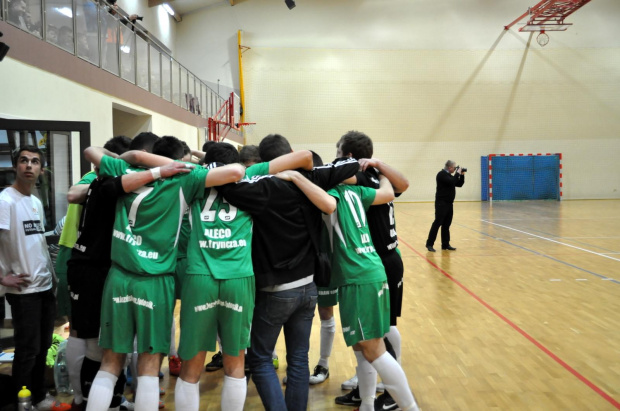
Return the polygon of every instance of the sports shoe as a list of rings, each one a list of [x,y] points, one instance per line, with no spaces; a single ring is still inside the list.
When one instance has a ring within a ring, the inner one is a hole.
[[[272,360],[273,362],[274,369],[276,369],[276,371],[279,367],[279,359],[277,355],[275,355]]]
[[[317,365],[314,370],[313,374],[309,377],[309,383],[312,385],[319,384],[323,382],[328,378],[329,378],[329,370],[321,365]]]
[[[123,411],[133,411],[135,408],[135,403],[128,401],[124,396],[120,405],[120,410]]]
[[[357,387],[358,383],[358,380],[357,375],[354,375],[353,377],[346,381],[341,384],[341,389],[344,390],[351,390]]]
[[[401,410],[395,402],[389,393],[385,392],[386,393],[382,394],[375,399],[374,406],[375,411],[388,411]]]
[[[35,403],[35,408],[39,411],[71,411],[71,405],[66,403],[62,403],[58,401],[51,395],[47,392],[45,399],[36,404]]]
[[[285,375],[282,380],[283,385],[286,385],[287,383],[287,375]]]
[[[161,409],[165,408],[165,405],[163,401],[161,400],[160,399],[158,406],[159,409]]]
[[[169,374],[173,376],[179,376],[181,368],[181,361],[179,357],[177,356],[172,356],[170,357],[169,358]]]
[[[219,352],[212,356],[212,360],[206,365],[205,370],[206,371],[210,372],[219,370],[219,369],[223,368],[223,361],[222,354],[223,353]]]
[[[161,387],[159,387],[159,396],[164,396],[166,393],[165,389]]]
[[[353,406],[359,406],[362,401],[360,397],[359,388],[355,387],[352,391],[345,395],[341,396],[335,398],[335,403],[340,405]]]

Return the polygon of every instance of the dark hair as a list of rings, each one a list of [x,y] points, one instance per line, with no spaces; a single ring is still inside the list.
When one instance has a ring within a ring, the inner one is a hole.
[[[356,131],[349,131],[341,137],[338,144],[344,156],[351,154],[355,159],[372,158],[373,152],[373,144],[371,139],[364,133]]]
[[[130,150],[143,150],[152,153],[154,143],[160,138],[156,134],[149,132],[142,132],[137,135],[133,138],[129,147]]]
[[[216,141],[210,140],[208,141],[207,141],[203,144],[202,149],[203,152],[207,152],[210,146],[213,144],[217,143]]]
[[[259,152],[258,146],[254,145],[247,145],[242,147],[239,153],[240,162],[247,166],[253,164],[262,162]]]
[[[190,148],[187,144],[186,142],[182,141],[181,142],[183,146],[183,154],[184,156],[191,153],[191,149]]]
[[[13,168],[17,167],[17,162],[22,152],[26,151],[38,154],[41,162],[41,169],[45,164],[45,155],[43,151],[39,148],[35,146],[31,145],[25,145],[17,148],[13,151],[12,162]]]
[[[118,155],[120,155],[129,150],[130,145],[132,140],[126,136],[120,135],[121,136],[116,136],[110,139],[105,143],[104,148],[105,149]]]
[[[171,136],[165,136],[160,138],[154,143],[152,153],[158,155],[170,158],[174,160],[177,160],[182,158],[184,154],[183,146],[181,140],[175,137]]]
[[[216,142],[210,146],[205,156],[204,161],[207,164],[214,162],[217,162],[225,164],[231,164],[239,162],[239,154],[236,148],[230,144],[221,142]]]
[[[323,161],[319,154],[318,154],[313,151],[310,152],[312,152],[313,164],[314,167],[318,167],[324,165]]]
[[[267,162],[272,160],[283,155],[290,153],[292,149],[287,139],[281,135],[277,134],[270,134],[262,139],[259,145],[259,154],[262,160],[263,161]]]

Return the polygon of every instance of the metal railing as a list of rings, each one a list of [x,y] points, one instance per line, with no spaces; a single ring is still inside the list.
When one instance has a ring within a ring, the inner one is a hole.
[[[166,47],[138,24],[129,20],[126,14],[122,10],[114,8],[104,1],[98,2],[90,0],[1,0],[0,18],[8,23],[25,31],[127,81],[204,118],[212,117],[227,100],[219,95],[180,63],[172,58]]]

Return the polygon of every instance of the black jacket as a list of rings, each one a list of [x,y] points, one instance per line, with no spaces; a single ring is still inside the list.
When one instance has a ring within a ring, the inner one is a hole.
[[[456,172],[454,176],[442,169],[437,175],[436,180],[437,184],[435,202],[453,203],[456,192],[455,187],[463,187],[465,180],[465,176],[462,174]]]
[[[217,188],[229,203],[252,214],[254,225],[252,248],[252,257],[257,289],[269,286],[289,283],[314,274],[315,252],[312,244],[309,230],[315,230],[316,238],[320,238],[321,213],[293,183],[279,179],[273,176],[257,176],[250,179]],[[311,171],[298,170],[306,177],[321,188],[328,190],[356,173],[360,167],[356,159],[338,159],[331,164],[315,168]]]

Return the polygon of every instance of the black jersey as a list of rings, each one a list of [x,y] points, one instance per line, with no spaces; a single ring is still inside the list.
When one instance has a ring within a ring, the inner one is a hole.
[[[398,245],[398,239],[395,225],[394,206],[393,201],[385,204],[371,206],[367,212],[367,218],[373,243],[376,250],[379,255],[384,255],[396,249]],[[369,167],[365,172],[358,172],[356,175],[357,181],[357,185],[378,189],[379,187],[379,179],[377,171],[373,168]],[[401,195],[398,192],[396,196]]]
[[[313,247],[309,230],[316,230],[316,238],[320,238],[321,221],[321,213],[293,183],[270,176],[255,176],[250,179],[220,187],[219,190],[229,203],[253,215],[254,230],[252,245],[252,255],[257,289],[269,286],[284,284],[295,281],[313,274],[316,254]],[[315,168],[311,171],[299,170],[304,176],[321,188],[328,190],[356,173],[360,167],[355,159],[339,159],[330,164]]]
[[[73,248],[69,265],[73,263],[87,263],[99,266],[110,266],[111,241],[115,212],[116,202],[119,196],[125,194],[122,185],[121,177],[105,178],[100,177],[93,181],[90,185],[81,215],[79,224],[77,240]]]

